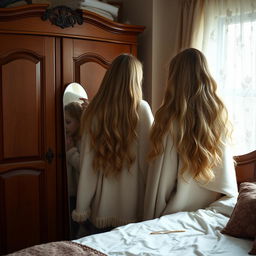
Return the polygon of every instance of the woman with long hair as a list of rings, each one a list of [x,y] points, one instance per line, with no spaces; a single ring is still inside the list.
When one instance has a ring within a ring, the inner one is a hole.
[[[144,219],[152,219],[163,215],[180,211],[192,211],[208,206],[222,196],[232,197],[237,195],[237,186],[233,158],[228,149],[228,140],[231,131],[228,119],[228,113],[223,103],[216,93],[217,84],[210,74],[205,56],[198,49],[190,48],[182,51],[171,60],[166,92],[161,106],[156,113],[150,137],[151,147],[149,158],[150,163],[145,197],[144,214]]]
[[[147,102],[142,99],[142,90],[141,86],[143,74],[142,69],[142,65],[137,58],[129,54],[122,54],[115,59],[106,73],[99,89],[96,95],[92,100],[83,114],[81,122],[82,139],[81,144],[80,176],[77,195],[77,205],[72,215],[74,220],[78,222],[82,222],[88,219],[98,229],[120,226],[132,222],[136,222],[142,220],[144,190],[145,188],[145,174],[147,167],[146,157],[148,146],[150,129],[153,121],[153,116],[150,108]]]

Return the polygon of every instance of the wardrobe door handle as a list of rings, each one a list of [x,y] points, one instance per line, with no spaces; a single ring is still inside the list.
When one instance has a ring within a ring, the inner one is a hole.
[[[45,157],[48,163],[51,163],[54,157],[54,154],[51,148],[49,148],[45,155]]]

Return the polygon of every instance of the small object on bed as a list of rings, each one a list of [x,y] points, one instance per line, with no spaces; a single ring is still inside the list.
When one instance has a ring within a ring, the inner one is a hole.
[[[159,231],[155,231],[150,233],[151,234],[166,234],[180,232],[185,232],[185,230],[163,230]]]

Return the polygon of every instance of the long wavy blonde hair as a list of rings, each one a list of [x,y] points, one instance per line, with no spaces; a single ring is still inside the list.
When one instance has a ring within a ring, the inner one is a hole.
[[[137,58],[130,54],[120,54],[112,63],[105,75],[97,93],[88,106],[82,117],[81,126],[81,132],[89,134],[90,138],[90,145],[94,154],[93,161],[93,169],[96,171],[102,171],[105,175],[114,174],[118,174],[125,165],[129,169],[132,164],[135,160],[136,155],[131,150],[131,145],[137,137],[136,128],[138,121],[138,109],[139,103],[142,98],[142,91],[141,87],[142,77],[142,64]]]
[[[169,74],[165,96],[162,104],[156,114],[151,134],[152,149],[149,155],[150,160],[163,152],[163,137],[169,133],[172,137],[180,159],[182,163],[181,175],[186,170],[190,171],[195,180],[207,182],[211,181],[214,177],[213,168],[221,162],[225,140],[229,133],[227,111],[223,103],[216,93],[217,85],[215,81],[209,73],[205,56],[198,50],[193,48],[189,48],[176,55],[172,60],[169,67]]]

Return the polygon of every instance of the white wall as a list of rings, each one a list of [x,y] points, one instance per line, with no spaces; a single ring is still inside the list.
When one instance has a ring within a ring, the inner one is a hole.
[[[177,35],[177,30],[179,10],[179,4],[180,0],[122,0],[123,4],[123,15],[122,22],[146,26],[145,30],[139,38],[138,57],[143,62],[144,68],[144,85],[143,83],[144,98],[150,102],[154,113],[161,103],[167,77],[167,68],[174,51],[174,47]]]

